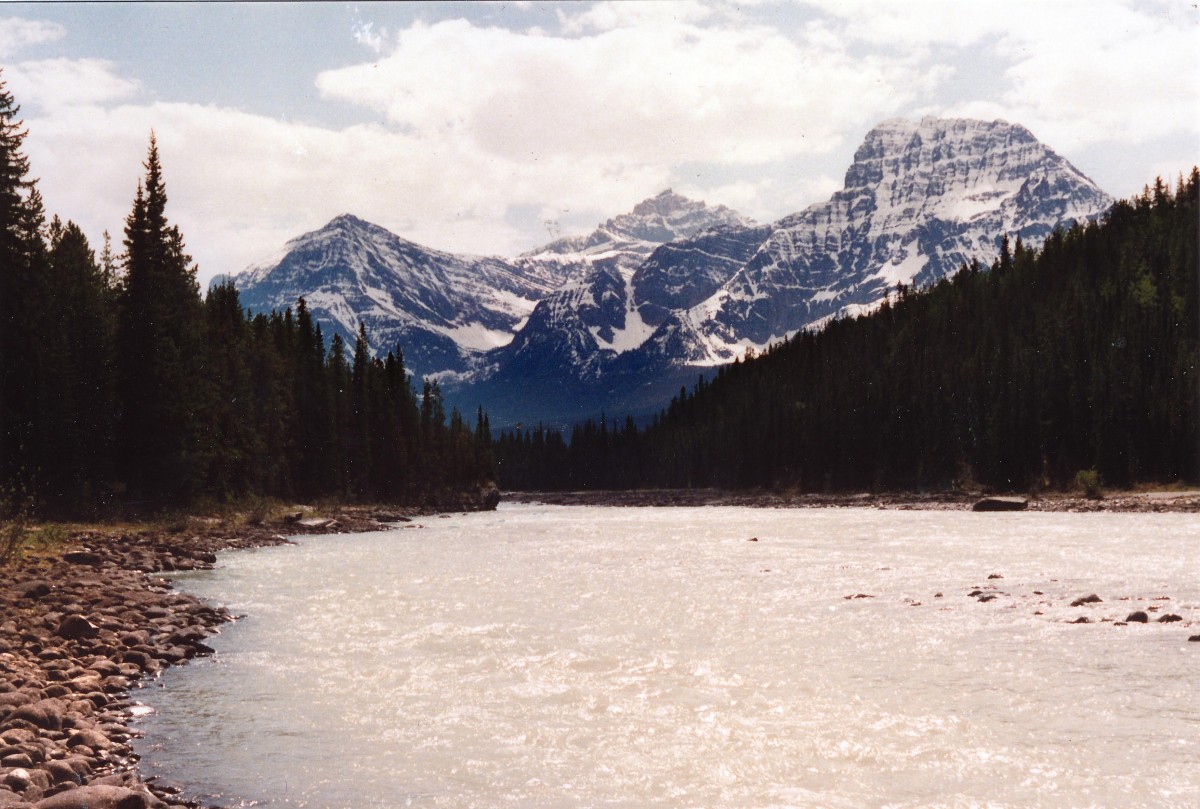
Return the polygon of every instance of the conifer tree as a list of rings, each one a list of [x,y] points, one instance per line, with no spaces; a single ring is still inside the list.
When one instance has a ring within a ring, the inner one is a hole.
[[[184,249],[182,235],[166,219],[167,196],[156,140],[151,134],[144,183],[140,184],[125,229],[125,274],[118,325],[118,387],[124,407],[120,432],[119,463],[133,500],[159,504],[192,495],[200,481],[199,445],[201,396],[196,382],[203,378],[202,319],[195,268]]]
[[[20,476],[28,474],[27,433],[32,404],[26,394],[33,370],[28,361],[33,344],[24,320],[24,310],[35,303],[35,271],[25,235],[29,191],[32,184],[28,177],[29,165],[22,148],[26,132],[19,117],[19,110],[0,73],[0,487],[7,489],[20,483]]]
[[[43,457],[48,499],[61,510],[76,512],[102,505],[113,477],[111,459],[118,413],[115,385],[115,321],[111,295],[85,235],[73,221],[62,225],[56,216],[51,226],[49,261],[52,309],[44,342],[51,397],[42,413],[49,429],[49,442]]]

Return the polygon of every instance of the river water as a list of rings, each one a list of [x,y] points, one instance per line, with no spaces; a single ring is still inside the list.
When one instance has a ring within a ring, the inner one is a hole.
[[[1018,514],[853,509],[607,508],[504,505],[494,513],[423,519],[394,532],[299,539],[299,546],[225,553],[217,570],[179,576],[179,587],[248,614],[210,641],[218,654],[169,673],[134,697],[155,709],[141,724],[143,772],[187,784],[188,793],[230,805],[306,807],[611,807],[1198,806],[1200,796],[1200,644],[1186,641],[1200,630],[1200,525],[1194,515]],[[1114,625],[1134,609],[1148,610],[1149,624]],[[1103,602],[1072,609],[1071,600],[1093,593]],[[1174,624],[1154,621],[1168,612],[1185,618]]]

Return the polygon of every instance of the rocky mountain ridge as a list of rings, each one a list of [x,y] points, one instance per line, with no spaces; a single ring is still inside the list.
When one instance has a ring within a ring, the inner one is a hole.
[[[721,206],[711,207],[668,190],[603,223],[588,235],[565,238],[512,259],[456,256],[422,247],[349,216],[290,242],[282,255],[234,278],[246,304],[256,311],[292,305],[302,293],[318,321],[333,320],[337,330],[351,335],[362,320],[377,352],[400,342],[416,373],[441,376],[450,400],[468,410],[481,402],[497,425],[542,419],[564,423],[599,413],[650,413],[698,373],[832,318],[870,311],[898,288],[930,285],[972,261],[990,265],[1006,236],[1034,248],[1055,228],[1099,217],[1113,201],[1085,176],[1022,127],[1001,121],[929,118],[885,121],[868,132],[846,173],[844,187],[828,200],[764,226]]]

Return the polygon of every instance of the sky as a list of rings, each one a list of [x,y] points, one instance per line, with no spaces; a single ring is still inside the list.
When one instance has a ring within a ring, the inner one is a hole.
[[[158,141],[169,199],[167,217],[181,228],[203,287],[214,274],[239,272],[342,213],[353,213],[421,244],[454,252],[512,256],[567,234],[581,233],[667,188],[769,222],[827,199],[841,185],[856,148],[873,125],[890,118],[967,117],[1018,122],[1117,198],[1133,195],[1159,175],[1171,180],[1200,161],[1200,12],[1193,0],[878,1],[866,0],[682,0],[675,2],[527,3],[7,3],[0,6],[0,67],[29,131],[25,146],[48,212],[79,223],[97,248],[106,229],[118,247],[153,129]]]

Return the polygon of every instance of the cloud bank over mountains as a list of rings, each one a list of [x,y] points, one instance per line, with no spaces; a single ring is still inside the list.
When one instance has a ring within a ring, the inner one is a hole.
[[[767,222],[827,196],[837,188],[853,148],[874,122],[893,116],[947,115],[1018,121],[1065,154],[1103,186],[1120,195],[1135,192],[1152,174],[1189,167],[1200,130],[1200,14],[1184,2],[893,4],[820,0],[806,3],[616,3],[438,8],[440,15],[370,6],[344,19],[345,54],[303,71],[275,69],[264,32],[246,24],[245,82],[266,91],[302,86],[306,102],[281,113],[259,102],[211,103],[198,93],[154,91],[137,55],[91,51],[62,8],[53,22],[37,7],[17,7],[21,16],[0,20],[0,58],[31,132],[26,145],[49,210],[77,220],[94,240],[106,227],[118,239],[151,128],[157,133],[166,171],[172,219],[181,226],[204,279],[219,272],[236,272],[295,235],[348,211],[419,242],[458,252],[512,255],[546,241],[551,231],[584,233],[605,216],[669,186]]]

